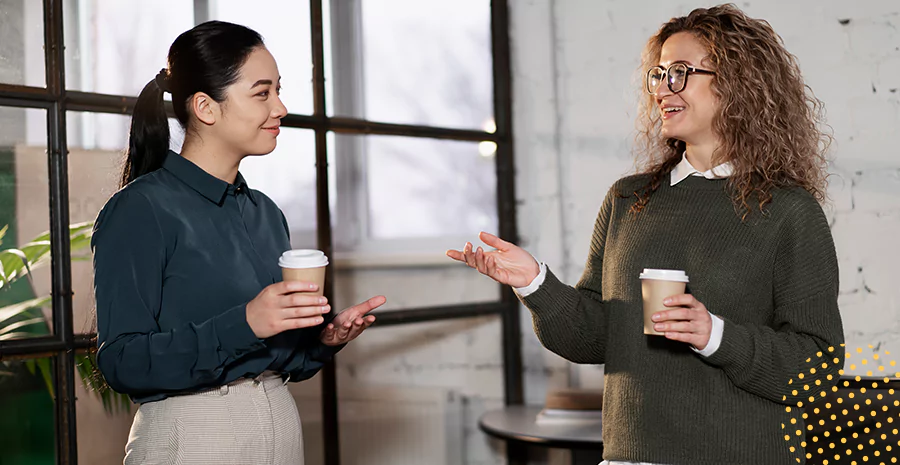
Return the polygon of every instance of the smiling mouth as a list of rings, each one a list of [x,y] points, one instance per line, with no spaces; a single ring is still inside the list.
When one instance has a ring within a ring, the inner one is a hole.
[[[675,115],[683,111],[685,107],[668,107],[661,109],[661,113],[664,120]]]

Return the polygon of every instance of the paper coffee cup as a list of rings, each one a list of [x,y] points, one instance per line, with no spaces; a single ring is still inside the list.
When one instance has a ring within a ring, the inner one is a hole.
[[[322,296],[324,291],[325,271],[328,264],[328,259],[322,251],[309,249],[297,249],[284,252],[278,262],[281,267],[284,281],[302,281],[318,284],[318,290],[312,294]]]
[[[684,271],[680,270],[656,269],[644,269],[640,276],[642,284],[644,327],[644,334],[651,335],[664,335],[664,333],[658,332],[653,329],[654,323],[651,319],[653,314],[670,309],[662,303],[665,298],[685,293],[686,285],[689,281],[688,277]]]

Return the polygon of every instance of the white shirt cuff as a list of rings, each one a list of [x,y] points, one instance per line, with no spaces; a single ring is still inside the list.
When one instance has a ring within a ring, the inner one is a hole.
[[[724,321],[716,315],[709,313],[712,321],[712,325],[709,342],[703,350],[699,350],[692,346],[691,347],[692,350],[704,357],[712,356],[717,350],[721,344],[724,331]]]
[[[540,268],[540,272],[533,280],[530,284],[524,287],[518,288],[514,288],[514,290],[519,296],[523,298],[535,292],[542,284],[546,278],[547,268],[543,262],[539,262]]]

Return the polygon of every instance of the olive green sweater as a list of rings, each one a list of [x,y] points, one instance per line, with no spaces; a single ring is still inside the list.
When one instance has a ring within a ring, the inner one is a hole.
[[[629,213],[634,191],[646,184],[645,175],[622,178],[607,194],[598,216],[584,273],[575,288],[562,283],[550,271],[539,289],[522,300],[532,313],[535,331],[544,347],[576,363],[605,364],[604,429],[604,459],[682,465],[789,464],[801,457],[798,430],[806,431],[795,405],[834,386],[843,363],[843,331],[838,306],[838,265],[829,226],[820,204],[803,189],[777,189],[764,216],[755,211],[743,222],[726,191],[726,181],[689,177],[673,187],[664,182],[641,213]],[[690,276],[688,291],[725,322],[721,347],[707,359],[684,343],[643,334],[641,284],[638,276],[643,268],[682,269]]]

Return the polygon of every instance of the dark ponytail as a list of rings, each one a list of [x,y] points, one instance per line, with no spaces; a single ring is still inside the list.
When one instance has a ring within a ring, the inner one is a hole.
[[[240,69],[253,50],[264,45],[262,38],[258,33],[246,27],[221,21],[210,21],[201,24],[181,34],[172,44],[168,53],[168,68],[163,70],[143,88],[136,103],[132,118],[129,141],[120,182],[121,188],[143,175],[161,168],[168,151],[170,136],[168,123],[162,92],[171,92],[175,116],[186,132],[190,129],[188,102],[193,95],[199,92],[205,93],[218,103],[226,99],[226,88],[239,78]]]
[[[154,171],[160,168],[169,148],[170,135],[163,97],[164,90],[160,85],[160,80],[159,76],[145,85],[140,94],[134,108],[131,124],[128,148],[120,181],[120,188],[125,186],[141,175]],[[164,76],[165,69],[159,73]]]

